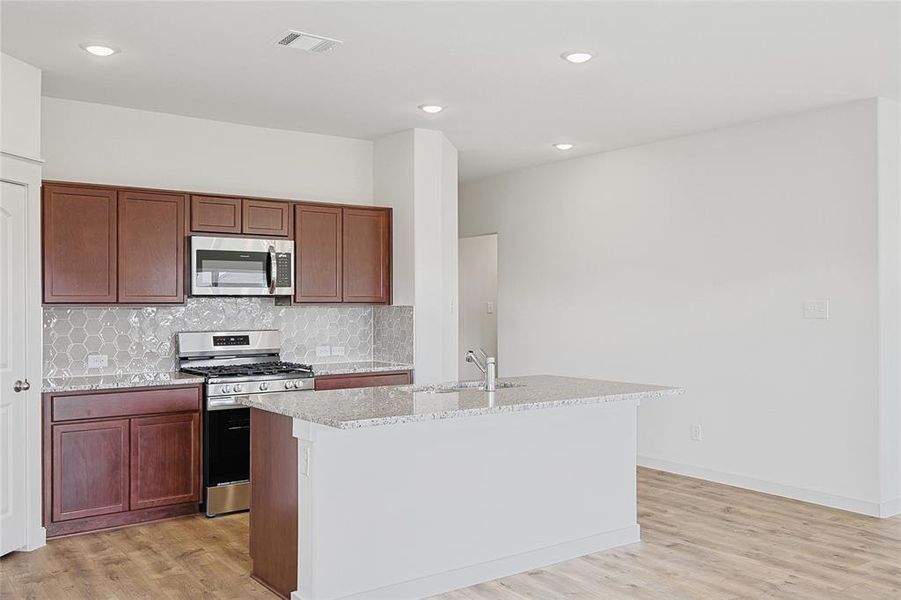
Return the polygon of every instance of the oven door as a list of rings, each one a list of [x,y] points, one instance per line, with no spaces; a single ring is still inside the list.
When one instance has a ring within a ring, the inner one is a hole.
[[[191,236],[191,294],[197,296],[267,296],[292,295],[294,290],[294,242],[290,240],[277,240]]]
[[[250,409],[246,407],[218,410],[208,410],[205,415],[205,442],[204,483],[206,488],[249,481],[250,461]]]

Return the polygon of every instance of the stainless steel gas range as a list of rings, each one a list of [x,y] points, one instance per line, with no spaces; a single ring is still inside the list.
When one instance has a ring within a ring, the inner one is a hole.
[[[205,376],[204,443],[204,504],[207,517],[248,509],[250,496],[249,468],[250,452],[250,409],[238,403],[237,395],[314,390],[313,370],[309,365],[279,361],[280,333],[275,330],[254,331],[183,332],[177,335],[179,367],[180,371]]]

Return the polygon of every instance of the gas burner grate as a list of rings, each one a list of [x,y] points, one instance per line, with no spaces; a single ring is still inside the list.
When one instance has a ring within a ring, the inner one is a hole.
[[[311,365],[278,361],[280,362],[267,362],[233,365],[200,366],[194,367],[182,367],[180,371],[207,377],[240,377],[282,375],[299,375],[312,376],[313,372]]]

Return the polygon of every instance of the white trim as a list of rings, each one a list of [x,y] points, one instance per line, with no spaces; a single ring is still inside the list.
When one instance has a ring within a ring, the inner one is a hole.
[[[878,516],[882,518],[890,518],[896,516],[901,515],[901,497],[884,502],[879,505],[879,512]]]
[[[39,165],[43,165],[45,162],[45,160],[38,157],[33,157],[16,153],[5,151],[0,150],[0,156],[12,158],[25,161]]]
[[[697,466],[684,464],[640,455],[638,459],[638,466],[650,468],[690,477],[801,501],[875,517],[887,517],[893,515],[885,514],[894,507],[901,508],[901,498],[881,504],[876,502],[836,495],[818,491],[715,470]]]
[[[41,407],[40,384],[42,376],[42,344],[41,271],[41,206],[40,195],[41,189],[42,161],[0,151],[0,179],[26,187],[27,196],[26,215],[27,270],[29,279],[24,293],[26,297],[26,328],[28,333],[24,350],[26,354],[26,375],[32,385],[27,402],[25,446],[26,476],[26,544],[20,549],[29,551],[42,547],[46,542],[46,531],[42,524],[42,492]]]
[[[640,529],[638,524],[627,527],[582,538],[512,556],[432,575],[418,579],[344,596],[341,600],[372,600],[390,598],[394,600],[401,600],[427,597],[554,564],[586,555],[633,543],[640,542]],[[295,590],[291,595],[291,600],[310,600]]]

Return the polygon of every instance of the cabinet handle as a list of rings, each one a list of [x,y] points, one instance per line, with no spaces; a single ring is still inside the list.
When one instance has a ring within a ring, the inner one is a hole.
[[[31,386],[27,378],[24,381],[18,380],[14,383],[13,388],[15,392],[21,392],[30,390]]]

